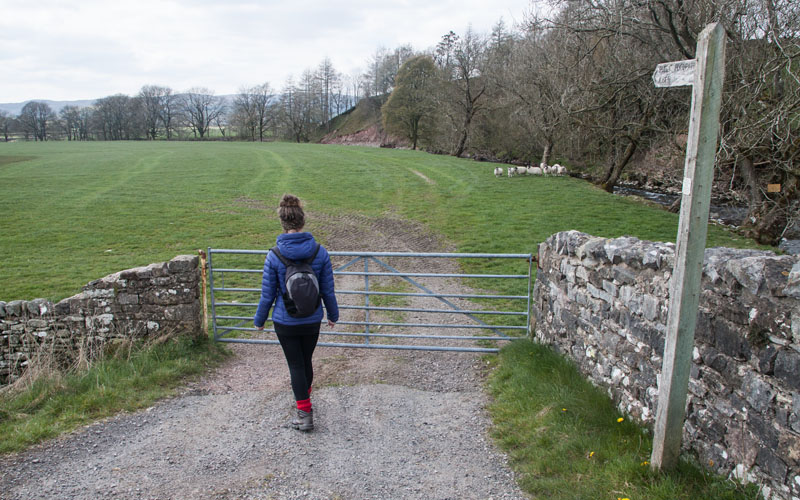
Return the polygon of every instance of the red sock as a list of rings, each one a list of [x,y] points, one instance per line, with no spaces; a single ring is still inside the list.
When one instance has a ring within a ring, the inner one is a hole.
[[[302,411],[306,412],[310,412],[312,408],[311,402],[310,398],[308,399],[302,400],[298,400],[297,403],[297,408]]]

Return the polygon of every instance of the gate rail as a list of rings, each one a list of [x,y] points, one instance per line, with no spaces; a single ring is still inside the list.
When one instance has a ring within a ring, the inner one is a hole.
[[[364,276],[364,290],[336,290],[336,296],[364,295],[364,305],[339,305],[340,310],[364,310],[364,321],[340,321],[336,324],[363,327],[364,332],[320,331],[321,335],[363,338],[363,343],[319,342],[319,346],[359,348],[476,352],[498,352],[496,347],[455,346],[375,343],[370,341],[375,338],[481,341],[507,341],[520,337],[505,335],[504,331],[521,331],[530,336],[530,324],[532,273],[535,257],[531,254],[370,252],[330,252],[331,257],[354,257],[350,261],[333,270],[334,276]],[[214,340],[221,342],[269,344],[278,344],[277,340],[251,338],[232,338],[227,336],[235,332],[261,332],[252,325],[253,314],[248,316],[233,314],[217,315],[217,308],[255,309],[258,305],[262,269],[254,269],[230,267],[214,268],[214,255],[267,255],[269,250],[208,249],[208,259]],[[475,274],[408,272],[399,271],[382,260],[387,258],[522,259],[528,261],[527,274]],[[413,278],[455,278],[527,280],[527,295],[437,293]],[[398,321],[372,321],[370,313],[377,311],[403,313],[460,314],[471,322],[462,324]],[[392,307],[370,305],[370,297],[424,297],[436,299],[447,308]],[[524,311],[486,310],[474,308],[463,309],[447,299],[499,299],[524,304]],[[373,327],[383,327],[411,329],[476,329],[494,332],[494,336],[430,335],[419,333],[381,333],[374,331]],[[399,292],[370,290],[370,277],[399,277],[420,291],[414,292]],[[525,326],[510,324],[488,324],[477,316],[490,315],[496,318],[524,316]],[[254,302],[218,301],[218,294],[247,294],[254,298]],[[238,286],[249,275],[260,275],[255,281],[258,287]],[[344,270],[363,263],[363,271]],[[219,321],[240,321],[232,325],[221,325]],[[370,271],[370,263],[377,266],[382,271]],[[225,287],[226,274],[234,285]],[[264,328],[265,332],[275,332],[274,328]]]

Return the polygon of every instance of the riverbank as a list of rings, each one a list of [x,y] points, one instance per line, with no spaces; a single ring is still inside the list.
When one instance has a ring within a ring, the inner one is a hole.
[[[709,211],[709,221],[734,229],[738,229],[748,214],[748,207],[713,199]],[[679,192],[659,192],[645,189],[636,185],[619,185],[614,187],[614,194],[622,196],[634,196],[648,200],[666,208],[670,207],[680,196]],[[796,227],[787,232],[777,248],[787,254],[794,255],[800,254],[800,228]]]

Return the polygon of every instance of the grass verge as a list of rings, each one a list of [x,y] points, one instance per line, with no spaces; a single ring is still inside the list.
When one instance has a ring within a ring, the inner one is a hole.
[[[31,445],[73,430],[82,425],[124,411],[130,411],[149,406],[158,399],[172,395],[179,384],[185,377],[201,373],[220,362],[226,355],[226,351],[217,344],[205,339],[194,339],[175,337],[164,342],[120,350],[94,362],[85,371],[73,369],[66,373],[56,373],[38,378],[25,387],[6,388],[0,395],[0,453],[19,451]]]
[[[573,364],[545,346],[520,339],[506,346],[497,358],[489,358],[495,366],[489,380],[489,388],[495,400],[490,409],[495,425],[493,433],[498,443],[508,454],[522,489],[536,498],[552,500],[592,499],[671,500],[678,498],[701,498],[729,500],[752,500],[760,498],[755,485],[742,485],[709,473],[696,465],[683,461],[673,473],[652,473],[648,463],[652,448],[652,439],[647,431],[621,415],[606,394],[586,381]]]

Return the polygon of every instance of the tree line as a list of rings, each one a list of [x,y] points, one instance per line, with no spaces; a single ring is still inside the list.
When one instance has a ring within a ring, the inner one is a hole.
[[[407,139],[409,146],[443,154],[529,163],[565,163],[591,177],[599,186],[610,191],[625,177],[655,186],[681,183],[691,95],[689,89],[655,89],[650,76],[658,63],[694,58],[698,35],[709,22],[720,22],[726,31],[726,74],[715,179],[715,195],[749,205],[745,227],[758,241],[774,244],[799,218],[800,165],[800,3],[793,0],[551,0],[549,16],[526,14],[522,22],[509,28],[500,20],[489,33],[449,31],[433,48],[418,52],[410,46],[376,50],[363,71],[348,76],[338,72],[327,58],[274,92],[269,83],[243,88],[231,99],[221,100],[209,89],[195,88],[178,94],[168,87],[144,86],[136,96],[116,95],[100,99],[90,108],[65,107],[56,115],[43,103],[29,102],[18,117],[0,116],[0,131],[7,136],[15,128],[31,141],[63,136],[70,140],[167,139],[208,138],[210,134],[255,141],[280,138],[299,142],[315,140],[328,130],[332,119],[367,97],[381,102],[384,131]]]
[[[361,98],[388,95],[393,88],[395,76],[401,64],[414,53],[412,46],[406,45],[393,50],[379,48],[367,62],[367,70],[349,76],[338,71],[326,56],[316,68],[308,68],[296,79],[290,78],[280,90],[273,89],[269,82],[240,88],[234,96],[216,96],[212,89],[197,87],[178,92],[168,86],[144,85],[135,96],[118,94],[98,99],[89,107],[66,106],[56,113],[47,103],[36,101],[26,103],[17,117],[0,110],[0,131],[7,142],[12,136],[34,141],[57,140],[155,140],[206,139],[211,136],[256,141],[281,139],[305,142],[318,138],[320,131],[326,131],[332,118],[355,106]]]

